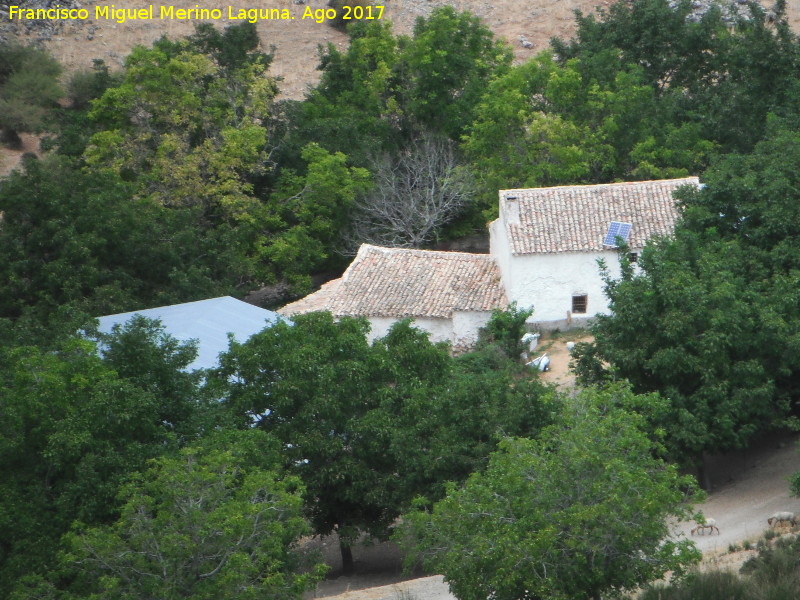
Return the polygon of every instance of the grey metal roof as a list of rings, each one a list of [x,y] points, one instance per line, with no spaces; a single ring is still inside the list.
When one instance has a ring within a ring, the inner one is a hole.
[[[99,332],[110,333],[115,324],[123,325],[136,315],[159,320],[168,334],[180,341],[197,340],[198,353],[194,362],[189,365],[189,370],[217,367],[219,354],[229,349],[228,334],[232,333],[237,341],[244,342],[254,334],[284,318],[274,312],[226,296],[222,297],[99,317]]]

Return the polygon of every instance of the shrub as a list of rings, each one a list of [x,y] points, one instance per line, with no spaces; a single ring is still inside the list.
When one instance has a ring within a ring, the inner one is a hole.
[[[344,7],[349,7],[353,8],[357,7],[364,8],[366,14],[366,7],[373,6],[372,2],[364,0],[329,0],[327,5],[331,8],[335,9],[337,13],[336,18],[328,21],[331,26],[340,30],[345,30],[350,23],[355,22],[359,20],[363,20],[360,11],[349,11]],[[357,13],[362,18],[356,19],[355,17]],[[351,17],[346,20],[346,16]]]
[[[682,584],[677,585],[673,584],[667,585],[660,583],[648,586],[637,600],[748,600],[752,598],[748,584],[734,573],[723,571],[714,571],[706,573],[696,573],[687,578]]]

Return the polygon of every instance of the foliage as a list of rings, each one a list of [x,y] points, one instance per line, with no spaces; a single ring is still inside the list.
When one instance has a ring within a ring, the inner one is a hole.
[[[112,525],[89,528],[76,525],[66,541],[71,551],[61,559],[65,564],[80,573],[79,578],[96,591],[92,598],[222,598],[226,597],[291,599],[298,598],[315,584],[324,570],[320,564],[302,574],[300,557],[292,547],[309,530],[301,515],[302,503],[300,482],[297,478],[250,465],[232,449],[189,447],[175,457],[162,457],[152,462],[148,469],[122,488],[120,498],[123,503],[119,520]]]
[[[327,313],[294,316],[292,325],[281,323],[262,331],[244,344],[232,344],[230,351],[221,357],[221,368],[212,384],[243,428],[254,422],[284,443],[286,468],[300,475],[306,487],[307,513],[317,533],[326,534],[336,529],[343,542],[345,559],[348,547],[361,531],[385,538],[389,527],[415,494],[425,493],[436,499],[442,492],[443,480],[462,479],[479,466],[493,448],[499,431],[529,436],[549,420],[548,399],[537,382],[516,381],[509,371],[481,371],[453,362],[446,346],[431,344],[426,335],[406,322],[396,324],[386,336],[369,345],[365,337],[369,325],[362,319],[342,318],[337,322]]]
[[[541,53],[536,58],[516,67],[493,81],[475,110],[476,117],[464,135],[463,149],[481,183],[481,204],[488,216],[496,214],[496,189],[549,186],[579,183],[596,183],[635,178],[656,178],[685,176],[704,166],[715,145],[702,137],[697,126],[669,115],[640,65],[618,65],[612,75],[605,79],[581,62],[590,58],[575,58],[562,64],[555,62],[549,53]]]
[[[562,62],[577,58],[586,66],[584,72],[600,79],[609,79],[621,69],[634,64],[642,68],[645,83],[656,91],[670,115],[672,125],[688,120],[700,126],[702,138],[719,143],[724,151],[748,151],[764,134],[767,113],[791,103],[790,90],[796,78],[799,45],[786,20],[785,3],[777,2],[774,24],[757,3],[750,4],[748,16],[729,23],[718,6],[706,11],[701,19],[689,18],[693,5],[687,0],[675,5],[667,0],[636,0],[615,3],[596,17],[578,15],[576,38],[568,43],[555,39],[551,43]]]
[[[715,600],[722,597],[734,600],[790,600],[800,595],[800,577],[797,572],[797,562],[800,555],[800,544],[796,538],[780,538],[770,545],[760,541],[758,554],[747,561],[740,570],[740,574],[721,571],[713,571],[706,573],[694,573],[683,582],[668,585],[658,584],[650,586],[639,596],[639,600]]]
[[[349,166],[346,156],[339,152],[331,153],[312,142],[302,150],[301,156],[306,165],[304,174],[300,175],[289,169],[284,169],[266,206],[266,226],[272,234],[263,243],[260,253],[261,258],[267,261],[273,278],[282,275],[292,283],[295,293],[307,292],[310,287],[310,274],[324,267],[336,266],[336,251],[343,251],[344,243],[342,239],[350,209],[356,201],[370,186],[370,178],[367,169]]]
[[[210,410],[201,400],[199,391],[202,375],[198,372],[187,372],[187,368],[197,356],[197,348],[195,342],[183,343],[167,334],[162,323],[135,314],[129,321],[122,325],[115,325],[110,334],[98,334],[99,345],[104,364],[115,370],[120,377],[133,382],[140,388],[149,392],[159,400],[158,412],[155,418],[170,432],[174,432],[180,441],[188,444],[203,428],[203,419]]]
[[[33,47],[0,42],[0,127],[4,141],[13,145],[20,145],[19,132],[38,132],[43,128],[49,111],[55,107],[57,100],[62,96],[62,91],[58,83],[61,67],[55,59],[44,51]]]
[[[193,229],[225,245],[238,283],[266,278],[258,253],[265,240],[265,215],[261,202],[255,197],[255,181],[272,170],[270,132],[272,103],[277,90],[274,80],[265,74],[271,57],[255,49],[259,41],[251,24],[232,26],[222,33],[202,25],[190,39],[180,41],[158,40],[152,48],[136,47],[127,58],[122,82],[107,89],[92,105],[90,116],[98,130],[91,138],[83,157],[91,172],[112,175],[131,183],[131,193],[138,199],[146,199],[167,208],[174,217],[190,222]]]
[[[24,172],[16,172],[0,183],[0,210],[3,214],[3,226],[0,230],[0,254],[4,259],[0,265],[0,317],[15,320],[25,317],[41,325],[60,311],[62,320],[68,308],[93,316],[128,310],[133,306],[156,305],[217,295],[231,289],[236,264],[224,242],[195,230],[183,218],[146,199],[131,200],[131,186],[110,175],[83,173],[70,161],[60,157],[49,157],[43,161],[27,160]]]
[[[707,573],[694,573],[687,577],[684,583],[666,585],[662,583],[650,585],[639,595],[638,600],[716,600],[720,598],[725,598],[731,600],[753,600],[752,589],[735,573],[727,571],[711,571]]]
[[[328,150],[345,152],[358,166],[367,166],[372,158],[388,153],[393,154],[425,131],[435,135],[445,135],[456,142],[471,118],[473,109],[492,77],[508,68],[511,58],[510,50],[476,17],[466,12],[458,13],[448,6],[434,9],[429,17],[417,19],[412,37],[394,36],[389,25],[378,22],[355,23],[349,28],[350,43],[346,52],[340,52],[330,43],[321,58],[322,80],[301,106],[295,121],[294,143],[302,145],[313,139]]]
[[[494,34],[478,17],[466,11],[457,13],[453,8],[446,6],[432,11],[428,18],[418,18],[414,27],[413,36],[400,57],[400,67],[406,79],[400,89],[406,98],[400,104],[406,106],[406,112],[425,130],[443,133],[457,141],[465,128],[473,119],[473,109],[486,90],[487,82],[506,71],[511,63],[511,50],[503,41],[495,39]]]
[[[328,19],[326,22],[336,29],[345,30],[352,23],[361,19],[355,17],[360,13],[344,8],[348,7],[352,8],[357,7],[363,8],[373,6],[373,2],[366,0],[328,0],[327,6],[336,11],[336,17],[332,19]]]
[[[211,23],[198,23],[195,28],[195,33],[186,39],[191,49],[209,56],[221,67],[226,71],[233,71],[249,66],[258,66],[264,69],[268,68],[272,60],[272,55],[257,50],[260,43],[256,25],[249,22],[244,22],[235,26],[231,26],[222,31],[217,30]]]
[[[186,411],[180,415],[172,413],[173,423],[164,423],[162,419],[169,410],[154,393],[158,387],[147,385],[143,374],[120,375],[97,355],[93,343],[72,337],[51,352],[23,346],[3,350],[0,377],[3,401],[0,406],[0,461],[4,466],[4,476],[0,486],[0,494],[4,499],[0,520],[0,592],[4,595],[17,578],[28,573],[44,573],[52,563],[58,540],[75,518],[89,524],[103,523],[117,516],[115,497],[119,487],[129,474],[143,467],[146,460],[160,455],[176,445],[173,430],[189,434],[186,424],[197,418]],[[148,362],[155,371],[168,380],[170,369],[178,370],[188,349],[176,347],[170,339],[160,339],[151,331],[147,340],[135,341],[143,356],[164,357],[166,364],[158,364],[157,358]],[[131,349],[130,330],[110,343],[118,353]],[[182,376],[173,370],[172,376],[179,382]]]
[[[535,439],[505,439],[490,457],[486,472],[473,474],[462,487],[450,486],[447,497],[435,505],[431,513],[417,512],[404,516],[405,545],[426,565],[444,574],[454,594],[462,600],[537,598],[600,598],[601,593],[630,590],[673,569],[678,575],[685,566],[700,559],[692,542],[667,539],[667,516],[689,517],[683,486],[691,486],[689,478],[679,476],[675,468],[652,456],[657,447],[643,431],[643,421],[634,413],[615,407],[614,395],[631,395],[620,387],[602,391],[587,389],[565,402],[561,419]]]
[[[109,87],[119,83],[119,77],[112,74],[103,60],[94,59],[92,69],[79,70],[71,73],[67,87],[67,91],[72,109],[85,110],[89,108],[92,100],[99,99]]]
[[[495,309],[485,327],[480,332],[479,347],[490,346],[497,346],[507,358],[515,360],[523,350],[522,336],[527,332],[526,321],[534,313],[534,308],[519,308],[516,302],[512,302],[506,310]]]
[[[123,83],[107,90],[93,106],[90,116],[105,129],[93,136],[86,153],[87,164],[101,171],[108,170],[136,183],[139,195],[151,197],[167,207],[200,207],[205,220],[214,224],[252,218],[252,185],[247,180],[248,173],[261,167],[266,158],[267,130],[262,122],[276,91],[272,80],[264,76],[265,67],[259,61],[230,72],[215,63],[211,57],[193,52],[186,42],[171,42],[163,38],[150,49],[136,47],[127,58]]]
[[[621,281],[606,280],[613,316],[600,316],[594,329],[597,359],[609,362],[618,376],[629,379],[637,391],[659,391],[671,401],[670,417],[662,424],[668,431],[667,443],[674,459],[691,463],[698,461],[704,452],[744,447],[754,435],[786,423],[797,389],[795,350],[800,329],[792,299],[798,276],[795,221],[797,178],[800,145],[796,132],[774,118],[768,138],[756,146],[754,154],[728,156],[706,174],[706,185],[701,191],[683,191],[684,219],[676,228],[674,238],[649,245],[640,256],[638,273],[626,267]]]

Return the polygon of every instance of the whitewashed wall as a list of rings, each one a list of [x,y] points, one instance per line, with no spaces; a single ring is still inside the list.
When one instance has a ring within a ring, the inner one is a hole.
[[[453,324],[452,319],[436,318],[418,317],[413,320],[413,326],[428,332],[432,342],[439,342],[441,341],[452,342]],[[372,327],[368,337],[370,343],[376,339],[385,336],[393,324],[401,319],[386,317],[368,317]]]
[[[572,315],[574,318],[583,319],[599,313],[605,314],[609,312],[607,299],[603,292],[603,284],[597,263],[597,258],[604,258],[613,277],[620,276],[619,261],[615,251],[599,253],[565,253],[512,256],[509,262],[511,288],[506,290],[509,300],[516,300],[520,307],[534,306],[534,312],[529,321],[534,322],[561,321],[566,319],[572,308],[572,296],[577,295],[588,295],[587,313]]]
[[[456,311],[453,316],[453,324],[452,347],[455,351],[460,352],[472,349],[477,341],[480,329],[483,328],[491,317],[491,311],[466,311],[462,312]]]
[[[418,317],[413,320],[413,326],[428,332],[432,342],[449,342],[454,350],[462,351],[472,348],[477,341],[479,331],[488,321],[491,316],[491,312],[481,311],[458,311],[454,313],[453,319]],[[383,317],[370,317],[369,320],[372,327],[368,337],[370,343],[376,339],[385,336],[391,327],[398,319]]]

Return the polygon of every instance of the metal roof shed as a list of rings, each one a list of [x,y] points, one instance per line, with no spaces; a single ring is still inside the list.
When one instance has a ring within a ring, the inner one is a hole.
[[[229,349],[228,334],[232,334],[237,341],[244,342],[254,334],[284,318],[276,313],[241,301],[228,296],[99,317],[99,332],[110,334],[114,325],[123,325],[136,315],[160,321],[168,334],[180,341],[196,340],[198,353],[194,362],[188,366],[192,370],[217,367],[219,354]]]

